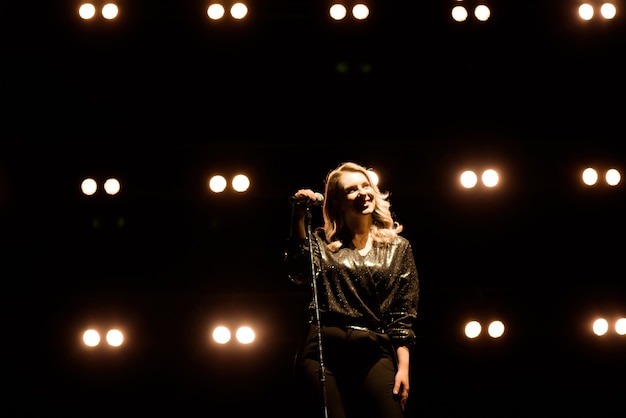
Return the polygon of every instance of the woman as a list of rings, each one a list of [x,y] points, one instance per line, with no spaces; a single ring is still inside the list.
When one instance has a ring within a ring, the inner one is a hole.
[[[306,337],[296,355],[295,374],[297,381],[303,385],[305,397],[309,402],[303,408],[303,414],[310,410],[313,417],[345,418],[351,417],[403,418],[409,392],[409,373],[410,348],[415,342],[414,324],[417,313],[419,282],[411,246],[408,240],[400,235],[403,226],[392,218],[388,194],[381,192],[373,182],[367,169],[355,163],[348,162],[340,165],[329,173],[326,179],[323,203],[324,227],[311,229],[309,206],[320,202],[320,195],[309,189],[298,190],[292,198],[293,205],[291,230],[285,254],[286,267],[290,280],[298,284],[310,284],[313,295],[309,306],[310,316]],[[316,281],[312,282],[313,270],[316,274]]]

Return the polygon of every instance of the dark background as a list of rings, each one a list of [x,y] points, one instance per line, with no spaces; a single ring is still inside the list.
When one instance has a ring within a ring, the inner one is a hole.
[[[287,282],[280,261],[289,223],[289,196],[301,186],[322,191],[326,172],[347,159],[375,168],[413,247],[421,281],[419,341],[414,351],[409,417],[552,417],[613,416],[623,390],[624,337],[591,338],[588,327],[591,315],[624,316],[623,249],[624,187],[583,188],[578,184],[579,170],[587,165],[622,168],[623,17],[609,25],[591,22],[581,25],[563,2],[493,2],[493,20],[486,25],[449,23],[447,2],[384,2],[374,7],[369,25],[357,28],[324,23],[323,10],[316,2],[275,0],[258,5],[260,15],[242,28],[208,25],[201,2],[128,1],[129,13],[116,23],[97,28],[75,21],[72,2],[47,2],[40,5],[2,2],[3,99],[0,165],[0,217],[3,241],[4,323],[8,391],[3,406],[7,416],[42,415],[81,416],[107,413],[246,416],[291,414],[298,403],[291,381],[291,363],[304,316],[306,293]],[[265,330],[255,349],[211,347],[204,337],[212,320],[253,317]],[[119,321],[132,331],[128,347],[120,352],[85,353],[78,348],[77,333],[86,323]],[[467,318],[504,318],[509,326],[502,342],[466,342],[460,335],[463,321]],[[206,176],[219,172],[228,176],[241,170],[251,175],[252,189],[245,195],[211,196],[205,189]],[[456,184],[460,170],[466,167],[502,169],[502,186],[496,190],[460,191]],[[79,181],[86,176],[121,178],[123,193],[112,199],[100,194],[88,199],[79,195]]]

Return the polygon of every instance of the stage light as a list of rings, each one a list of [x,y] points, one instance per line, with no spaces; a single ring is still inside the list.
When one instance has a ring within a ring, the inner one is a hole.
[[[81,190],[84,194],[89,196],[94,195],[98,188],[97,182],[92,178],[85,178],[81,183]]]
[[[478,178],[475,172],[470,170],[466,170],[461,174],[460,179],[461,185],[465,188],[471,188],[475,187],[478,181]]]
[[[484,5],[477,5],[474,11],[474,14],[477,20],[483,22],[487,21],[490,17],[491,12],[488,6]]]
[[[96,13],[96,9],[94,5],[90,3],[87,3],[80,5],[78,11],[79,16],[84,20],[88,20],[92,19],[95,15]]]
[[[610,186],[615,186],[619,184],[621,180],[621,175],[619,171],[616,169],[612,168],[606,171],[605,178],[606,183]]]
[[[587,185],[593,185],[597,183],[598,178],[598,174],[596,170],[590,167],[584,169],[582,174],[582,178],[583,182]]]
[[[112,195],[119,193],[121,186],[119,180],[118,180],[114,178],[108,178],[104,183],[104,189],[107,194]]]
[[[578,9],[578,13],[581,18],[582,19],[588,21],[592,19],[594,14],[594,10],[591,4],[586,3],[581,5],[580,5]]]
[[[329,14],[332,19],[336,20],[340,20],[344,19],[347,15],[347,10],[345,6],[341,4],[333,4],[329,9]]]
[[[481,179],[482,177],[483,184],[487,187],[491,188],[496,186],[499,182],[499,178],[498,174],[495,170],[491,169],[488,169],[483,172]]]
[[[605,19],[610,20],[616,17],[617,10],[614,4],[610,3],[603,3],[600,8],[600,13]]]
[[[222,192],[226,189],[227,183],[226,178],[221,175],[215,175],[210,178],[208,182],[208,186],[210,191],[217,193],[221,193]]]
[[[255,334],[253,330],[248,326],[242,326],[237,329],[236,334],[236,340],[242,344],[248,344],[252,343],[255,339]]]
[[[451,12],[451,16],[454,21],[458,22],[462,22],[466,21],[468,17],[468,13],[467,9],[463,6],[457,5],[452,8]]]
[[[98,331],[94,329],[88,329],[83,333],[83,337],[82,339],[84,344],[89,347],[94,347],[100,344],[100,335]]]
[[[247,191],[250,185],[250,181],[249,178],[245,175],[244,174],[241,174],[234,176],[231,183],[234,190],[238,192],[242,192]]]
[[[598,318],[593,322],[593,326],[592,327],[593,331],[596,335],[601,336],[605,335],[608,331],[608,321],[604,318]]]
[[[101,12],[103,17],[108,20],[111,20],[117,17],[119,13],[119,10],[117,5],[112,3],[107,3],[102,7],[102,11]]]
[[[364,4],[357,4],[353,6],[352,13],[356,20],[365,20],[369,15],[369,8]]]
[[[219,344],[225,344],[231,340],[231,334],[229,329],[225,326],[219,326],[214,329],[212,334],[213,340]]]
[[[501,321],[497,320],[495,320],[490,323],[488,327],[488,334],[493,338],[497,338],[501,337],[504,333],[505,329],[504,325]]]
[[[212,4],[208,6],[207,10],[207,14],[210,19],[214,20],[218,20],[224,17],[225,13],[225,9],[223,5],[221,4]]]
[[[124,341],[124,337],[122,332],[118,329],[112,329],[107,332],[106,336],[106,340],[109,345],[113,347],[118,347],[122,345]]]
[[[464,330],[466,338],[474,339],[478,337],[482,331],[482,329],[481,325],[478,321],[474,320],[468,322],[465,326]]]
[[[248,9],[246,5],[242,3],[239,2],[232,5],[230,10],[231,14],[231,16],[235,19],[240,20],[246,17],[248,13]]]

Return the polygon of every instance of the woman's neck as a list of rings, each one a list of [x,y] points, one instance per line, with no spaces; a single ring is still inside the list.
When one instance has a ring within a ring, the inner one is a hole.
[[[354,218],[346,220],[347,226],[350,231],[354,237],[361,236],[368,236],[371,230],[372,221],[370,217],[362,217],[360,218]]]
[[[367,247],[370,240],[371,222],[368,220],[364,220],[359,222],[353,222],[349,225],[352,236],[352,242],[356,249],[363,249]]]

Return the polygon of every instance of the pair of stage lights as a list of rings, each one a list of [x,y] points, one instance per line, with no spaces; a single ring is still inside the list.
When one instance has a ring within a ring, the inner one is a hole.
[[[91,177],[83,179],[80,185],[81,192],[85,195],[90,196],[94,195],[99,189],[97,180]],[[121,185],[118,179],[114,178],[108,178],[103,182],[102,187],[106,194],[111,195],[117,195],[121,189]]]
[[[587,167],[589,168],[584,169],[582,175],[582,179],[585,184],[589,186],[592,186],[597,184],[599,180],[599,171],[591,167]],[[604,177],[606,184],[610,186],[617,186],[621,181],[621,175],[619,171],[615,168],[611,168],[606,171]]]
[[[97,13],[97,10],[95,5],[91,3],[84,3],[79,6],[78,11],[79,16],[84,20],[89,20],[94,19]],[[106,3],[102,5],[100,12],[102,16],[105,20],[112,20],[118,17],[119,13],[119,7],[114,3]]]
[[[471,321],[467,322],[464,328],[464,332],[465,336],[469,339],[475,339],[481,335],[482,331],[482,326],[480,322],[476,320]],[[487,327],[487,333],[491,338],[496,339],[502,337],[505,331],[505,326],[503,322],[499,320],[494,320],[489,323]]]
[[[608,334],[611,328],[609,322],[606,318],[597,318],[593,323],[592,328],[594,333],[598,336],[604,336]],[[615,334],[622,336],[626,335],[626,317],[621,317],[615,321],[613,329],[614,329]]]
[[[608,2],[604,2],[597,7],[590,3],[584,3],[580,5],[578,9],[578,13],[579,17],[585,21],[589,21],[597,17],[598,17],[595,12],[597,8],[599,11],[599,18],[606,20],[610,20],[614,19],[617,13],[617,9],[614,3]]]
[[[119,329],[114,328],[108,330],[104,335],[104,341],[108,346],[116,348],[122,346],[124,342],[124,336],[123,332]],[[97,347],[103,342],[101,332],[94,328],[84,331],[82,338],[84,345],[88,347]]]
[[[225,191],[228,186],[228,180],[222,175],[212,175],[207,181],[207,186],[210,191],[216,193],[221,193]],[[244,174],[238,174],[233,176],[230,183],[233,190],[237,192],[242,193],[246,191],[250,188],[250,181],[249,177]]]
[[[498,172],[494,169],[485,169],[481,175],[481,180],[484,186],[488,188],[492,188],[497,186],[499,182],[499,176]],[[460,176],[460,183],[464,188],[469,189],[476,187],[478,183],[478,175],[475,171],[471,170],[465,170]]]

